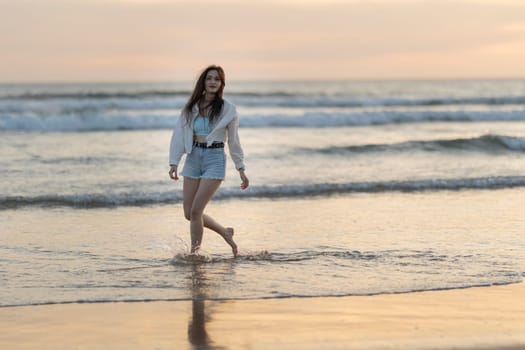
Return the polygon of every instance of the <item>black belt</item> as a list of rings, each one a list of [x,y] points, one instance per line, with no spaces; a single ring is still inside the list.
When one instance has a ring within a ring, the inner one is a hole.
[[[213,142],[211,145],[207,146],[209,145],[205,142],[200,142],[194,141],[193,144],[193,146],[201,148],[224,148],[224,142]]]

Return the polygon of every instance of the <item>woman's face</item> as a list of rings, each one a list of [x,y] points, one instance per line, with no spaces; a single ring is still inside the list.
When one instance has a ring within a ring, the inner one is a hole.
[[[206,93],[214,94],[218,92],[221,87],[222,83],[219,73],[215,70],[211,70],[207,72],[205,80],[205,89]]]

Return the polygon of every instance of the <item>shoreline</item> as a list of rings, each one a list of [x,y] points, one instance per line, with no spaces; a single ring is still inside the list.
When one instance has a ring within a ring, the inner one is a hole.
[[[525,343],[525,282],[515,284],[445,290],[363,296],[319,297],[213,301],[212,300],[81,303],[0,307],[0,347],[8,349],[60,349],[83,348],[128,349],[189,349],[193,348],[222,349],[397,349],[524,349]]]
[[[210,302],[251,302],[267,300],[307,299],[323,299],[352,298],[369,297],[412,294],[434,292],[442,292],[460,290],[483,288],[502,287],[525,283],[525,281],[514,282],[488,285],[480,285],[460,287],[442,288],[423,290],[416,290],[404,292],[390,292],[366,294],[332,295],[322,295],[316,296],[304,295],[282,296],[276,297],[232,298],[210,298],[206,297],[201,299],[195,299]],[[39,307],[51,306],[72,305],[72,304],[85,305],[93,304],[94,305],[103,304],[120,303],[124,304],[129,303],[152,303],[165,302],[169,303],[182,302],[191,302],[196,300],[191,298],[185,298],[183,299],[146,299],[142,300],[138,299],[122,300],[99,300],[52,302],[46,302],[31,304],[9,305],[0,305],[0,310],[12,308]]]

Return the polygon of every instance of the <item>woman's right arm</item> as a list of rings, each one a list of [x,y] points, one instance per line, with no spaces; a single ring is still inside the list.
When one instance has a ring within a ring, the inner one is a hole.
[[[182,112],[178,118],[173,131],[170,144],[169,157],[169,165],[178,165],[183,154],[185,150],[184,147],[184,129],[183,131],[185,119]]]
[[[170,143],[169,158],[170,171],[169,174],[172,179],[178,179],[177,171],[177,167],[179,163],[181,158],[185,151],[184,146],[184,124],[185,118],[182,111],[178,118],[173,131]]]
[[[176,180],[178,180],[179,179],[177,171],[177,165],[170,165],[169,175],[171,179]]]

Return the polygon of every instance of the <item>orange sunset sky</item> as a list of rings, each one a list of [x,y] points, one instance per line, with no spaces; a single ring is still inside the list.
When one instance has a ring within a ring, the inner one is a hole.
[[[203,66],[213,63],[223,65],[230,79],[239,80],[263,79],[274,80],[437,78],[525,78],[525,1],[497,0],[338,0],[273,0],[263,1],[207,0],[0,0],[0,82],[157,81],[192,80]]]

